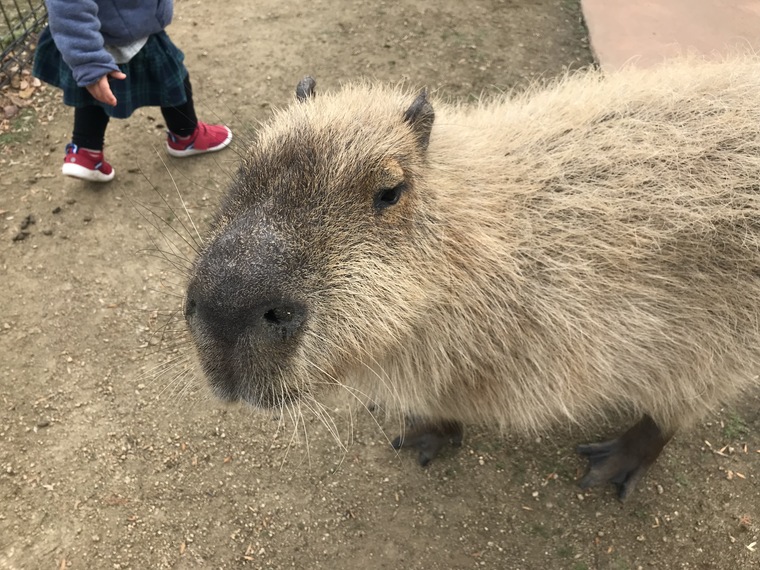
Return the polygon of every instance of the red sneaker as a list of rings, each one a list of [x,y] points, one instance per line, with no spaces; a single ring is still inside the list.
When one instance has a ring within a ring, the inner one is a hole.
[[[76,144],[71,143],[66,146],[66,154],[62,168],[62,174],[84,180],[98,182],[108,182],[114,178],[115,172],[109,163],[104,160],[103,151],[97,152],[86,149],[79,148]]]
[[[218,151],[228,146],[232,139],[232,134],[229,128],[223,125],[208,125],[198,120],[197,126],[194,132],[191,136],[184,138],[180,138],[167,130],[167,151],[171,156],[178,157],[183,157],[210,152]]]

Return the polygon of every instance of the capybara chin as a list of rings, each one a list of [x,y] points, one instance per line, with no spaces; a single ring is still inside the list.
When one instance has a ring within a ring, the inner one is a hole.
[[[757,384],[760,370],[760,61],[749,56],[711,64],[690,59],[647,71],[630,70],[607,76],[595,71],[576,73],[552,85],[469,105],[454,105],[400,89],[356,83],[334,93],[314,93],[310,79],[299,84],[297,101],[261,128],[244,158],[190,274],[185,313],[203,370],[219,397],[275,408],[338,386],[352,397],[384,402],[414,419],[413,429],[393,444],[418,447],[424,464],[449,437],[460,438],[462,423],[482,422],[513,431],[541,430],[557,423],[588,423],[611,411],[633,414],[642,419],[616,440],[578,447],[590,462],[582,487],[611,481],[625,499],[676,430]]]

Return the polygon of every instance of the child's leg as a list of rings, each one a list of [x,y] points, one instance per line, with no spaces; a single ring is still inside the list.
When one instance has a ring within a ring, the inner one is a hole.
[[[196,114],[194,108],[192,93],[192,87],[188,75],[185,77],[184,86],[187,99],[184,104],[174,107],[161,107],[161,111],[166,123],[167,128],[171,133],[177,137],[183,138],[191,136],[194,132],[198,123]]]
[[[91,106],[79,107],[75,108],[74,119],[74,126],[72,139],[72,143],[80,148],[98,151],[102,151],[104,144],[104,139],[107,126],[110,118],[100,106],[92,105]]]
[[[73,136],[71,144],[67,145],[62,172],[65,175],[85,180],[99,182],[107,182],[113,179],[115,173],[110,164],[104,160],[103,151],[105,132],[110,118],[101,107],[92,105],[88,106],[75,108]]]
[[[232,132],[224,125],[209,125],[198,120],[194,108],[192,94],[192,89],[188,74],[184,84],[187,97],[185,104],[174,107],[162,107],[161,110],[167,125],[168,132],[167,143],[167,152],[171,155],[177,157],[183,157],[210,152],[218,151],[228,146],[232,138]]]

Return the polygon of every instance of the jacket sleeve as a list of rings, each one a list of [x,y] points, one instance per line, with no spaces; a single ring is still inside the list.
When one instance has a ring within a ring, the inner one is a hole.
[[[66,64],[71,68],[74,78],[78,85],[83,87],[91,84],[107,73],[119,70],[113,58],[104,48],[104,42],[100,29],[100,22],[98,18],[98,6],[94,0],[46,0],[51,35]]]

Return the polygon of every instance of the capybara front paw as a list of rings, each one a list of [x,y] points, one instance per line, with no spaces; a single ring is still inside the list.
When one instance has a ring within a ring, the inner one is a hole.
[[[446,445],[461,446],[463,435],[463,427],[461,423],[454,421],[433,421],[408,418],[405,432],[394,439],[392,443],[393,448],[397,450],[404,448],[415,448],[418,452],[418,463],[423,467],[429,464],[431,460],[435,458]]]
[[[587,458],[589,463],[587,471],[579,483],[583,489],[612,482],[617,488],[619,500],[623,501],[628,497],[656,459],[669,439],[649,416],[644,416],[642,420],[618,438],[599,443],[586,444],[577,446],[577,452]]]

